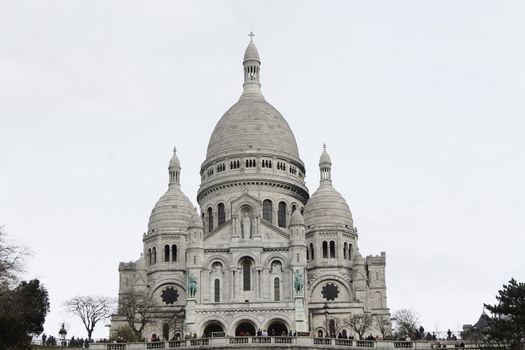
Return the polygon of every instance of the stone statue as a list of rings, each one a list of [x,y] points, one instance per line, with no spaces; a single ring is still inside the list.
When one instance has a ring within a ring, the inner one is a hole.
[[[298,294],[302,291],[303,287],[303,278],[302,273],[298,270],[296,270],[294,276],[294,286],[296,293],[297,294]]]
[[[244,216],[243,216],[241,221],[242,231],[242,237],[245,238],[251,238],[251,218],[249,217],[247,212],[244,212]]]
[[[188,283],[189,297],[194,299],[197,291],[197,282],[194,274],[190,274],[188,278]]]

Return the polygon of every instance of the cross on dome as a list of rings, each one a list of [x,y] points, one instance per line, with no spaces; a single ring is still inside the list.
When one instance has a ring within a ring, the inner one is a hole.
[[[250,33],[248,35],[250,38],[250,42],[253,42],[253,38],[255,35],[251,30]]]

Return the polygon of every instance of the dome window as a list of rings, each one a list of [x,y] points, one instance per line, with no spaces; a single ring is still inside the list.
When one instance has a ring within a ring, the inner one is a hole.
[[[277,169],[279,170],[286,171],[286,163],[282,162],[277,162]]]
[[[272,161],[268,159],[263,159],[265,160],[262,160],[261,166],[264,168],[272,168]]]
[[[263,201],[263,219],[269,222],[270,223],[272,223],[272,219],[273,205],[271,200],[267,199]]]
[[[297,168],[294,166],[290,166],[289,170],[291,174],[296,175],[297,175]]]
[[[352,244],[349,244],[348,249],[348,260],[351,260],[352,258]]]
[[[171,260],[172,262],[176,262],[177,260],[177,244],[176,246],[175,244],[171,246]]]
[[[330,241],[330,258],[335,258],[335,243],[334,241]]]
[[[254,159],[247,159],[245,163],[246,163],[246,168],[252,168],[256,167],[256,160]]]
[[[286,228],[286,203],[284,202],[280,202],[278,208],[278,226],[282,228]]]
[[[323,241],[322,246],[322,251],[323,259],[327,259],[328,257],[328,245],[327,241]]]
[[[225,171],[225,167],[226,168],[224,163],[220,163],[222,164],[218,164],[216,168],[217,168],[217,173],[219,173]]]
[[[230,169],[236,169],[240,168],[240,162],[239,160],[235,160],[230,162]]]
[[[217,208],[218,210],[218,226],[219,226],[225,223],[226,219],[225,211],[225,207],[223,203],[219,203]]]
[[[170,247],[169,245],[165,245],[164,248],[164,262],[169,262],[170,260]]]
[[[207,211],[208,213],[208,232],[211,232],[213,229],[213,214],[211,206]]]
[[[315,256],[314,255],[314,247],[313,243],[310,243],[309,248],[310,246],[309,252],[310,250],[310,260],[314,260]]]
[[[156,247],[153,247],[152,252],[152,264],[156,264],[157,260]]]

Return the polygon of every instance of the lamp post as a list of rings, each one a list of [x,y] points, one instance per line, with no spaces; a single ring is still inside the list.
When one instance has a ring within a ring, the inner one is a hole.
[[[64,348],[67,345],[66,340],[67,332],[65,328],[65,324],[63,322],[61,328],[58,333],[59,333],[59,337],[61,341],[61,344]]]
[[[326,334],[329,334],[328,316],[328,307],[326,302],[325,301],[324,308],[325,322],[325,326]]]

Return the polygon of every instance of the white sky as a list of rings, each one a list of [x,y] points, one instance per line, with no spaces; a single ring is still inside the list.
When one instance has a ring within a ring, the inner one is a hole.
[[[334,186],[347,198],[360,234],[360,251],[364,256],[387,251],[388,304],[392,311],[405,307],[419,311],[426,330],[458,330],[463,323],[475,323],[482,310],[482,302],[495,302],[494,294],[512,277],[525,281],[524,249],[525,245],[525,68],[525,3],[518,1],[176,1],[2,1],[0,8],[0,220],[10,236],[33,250],[24,278],[40,278],[50,292],[51,308],[44,332],[57,336],[61,321],[70,324],[69,335],[86,337],[80,322],[63,312],[62,301],[79,294],[118,295],[118,262],[138,259],[151,208],[167,188],[167,167],[174,144],[183,165],[182,189],[194,202],[200,179],[198,173],[212,130],[223,113],[238,99],[242,88],[242,58],[250,29],[256,33],[255,41],[261,55],[263,93],[290,123],[307,169],[307,184],[312,194],[318,186],[318,161],[324,141],[332,158]],[[99,324],[94,337],[106,337],[108,329]]]

